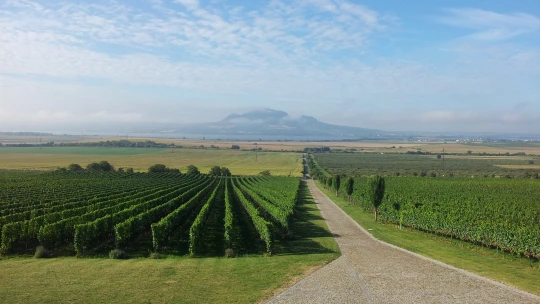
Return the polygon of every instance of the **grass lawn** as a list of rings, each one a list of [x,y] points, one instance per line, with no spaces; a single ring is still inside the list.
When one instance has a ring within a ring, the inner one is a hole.
[[[276,254],[270,257],[248,256],[230,259],[224,258],[206,258],[170,257],[158,260],[144,258],[125,260],[115,260],[95,258],[64,258],[38,259],[18,257],[10,258],[0,261],[0,299],[10,303],[115,303],[252,303],[267,299],[298,280],[304,275],[331,261],[339,256],[339,249],[313,201],[304,187],[304,198],[298,205],[295,220],[292,225],[294,239],[276,243]]]
[[[494,250],[481,248],[464,242],[456,241],[411,229],[399,230],[395,225],[387,225],[374,222],[373,214],[364,212],[360,206],[351,205],[342,197],[336,197],[335,192],[324,189],[319,182],[316,182],[318,187],[331,199],[351,217],[378,239],[397,246],[422,255],[506,284],[540,296],[540,266],[538,262],[532,264],[524,259],[513,258],[509,254],[503,257]]]
[[[84,167],[89,163],[107,160],[117,168],[122,167],[130,167],[137,171],[145,171],[152,165],[158,163],[183,170],[189,165],[195,165],[204,173],[208,172],[212,166],[218,165],[228,167],[233,174],[248,175],[256,175],[263,170],[270,170],[272,175],[282,175],[301,176],[302,164],[300,153],[286,152],[260,152],[229,150],[185,149],[172,149],[115,148],[85,147],[53,147],[7,148],[0,148],[0,169],[27,169],[48,170],[66,166],[72,163],[78,163]]]

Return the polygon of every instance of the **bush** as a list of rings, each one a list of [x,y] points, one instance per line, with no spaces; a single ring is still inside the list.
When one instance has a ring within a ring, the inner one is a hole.
[[[51,257],[51,255],[49,251],[43,246],[38,246],[36,247],[36,251],[34,257],[35,258],[47,258]]]
[[[229,248],[228,247],[225,251],[225,257],[228,258],[232,258],[236,257],[236,254],[233,249]]]
[[[162,259],[163,257],[162,255],[156,252],[151,252],[149,256],[150,259]]]
[[[264,176],[271,176],[271,174],[270,170],[263,170],[265,171],[261,171],[259,174],[259,175]]]
[[[127,255],[125,251],[118,249],[114,249],[109,252],[109,257],[112,259],[127,259]]]
[[[73,163],[69,165],[68,168],[69,171],[83,171],[84,169],[78,164]]]

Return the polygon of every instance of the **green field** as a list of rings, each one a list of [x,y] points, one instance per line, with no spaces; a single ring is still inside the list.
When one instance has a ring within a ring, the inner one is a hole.
[[[300,279],[306,272],[310,272],[336,258],[339,254],[339,249],[313,201],[304,187],[291,228],[293,238],[275,245],[279,248],[288,248],[270,257],[246,256],[231,259],[223,258],[205,258],[171,257],[159,260],[143,258],[124,260],[114,260],[98,258],[77,259],[68,257],[47,259],[10,258],[0,261],[0,282],[0,298],[9,300],[13,303],[61,303],[66,302],[89,303],[117,302],[126,303],[163,303],[167,302],[200,303],[254,303],[271,296]]]
[[[204,173],[208,172],[215,165],[228,167],[234,175],[256,175],[263,170],[270,170],[272,175],[299,176],[302,169],[300,153],[257,152],[219,149],[221,150],[199,149],[171,149],[117,148],[69,147],[32,147],[26,148],[0,147],[0,169],[48,170],[66,166],[72,163],[76,163],[84,166],[92,162],[98,162],[102,160],[107,160],[117,168],[132,168],[136,171],[145,171],[153,164],[160,163],[172,168],[177,168],[183,170],[189,165],[195,165]]]
[[[400,154],[392,153],[314,153],[313,156],[323,168],[333,175],[338,174],[350,176],[368,176],[374,174],[393,176],[397,175],[404,176],[426,175],[476,177],[530,177],[539,172],[530,164],[540,164],[540,156],[485,156],[473,155],[447,156],[439,158],[435,155]],[[516,169],[511,167],[516,165]]]

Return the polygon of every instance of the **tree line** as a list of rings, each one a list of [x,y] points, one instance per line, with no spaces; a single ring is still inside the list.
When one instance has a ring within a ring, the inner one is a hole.
[[[121,168],[115,169],[115,167],[107,161],[103,160],[104,161],[90,163],[84,167],[78,164],[74,163],[62,168],[56,169],[59,171],[68,171],[77,172],[86,171],[103,172],[134,173],[134,168]],[[170,168],[163,164],[154,164],[148,168],[147,173],[164,173],[168,172],[175,173],[181,173],[180,169],[174,168]],[[208,173],[208,175],[215,176],[232,176],[231,171],[226,167],[217,166],[213,166]],[[186,175],[196,175],[201,174],[199,168],[193,165],[186,166]]]

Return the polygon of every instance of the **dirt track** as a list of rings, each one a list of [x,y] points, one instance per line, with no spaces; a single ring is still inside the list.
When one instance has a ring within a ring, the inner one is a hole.
[[[330,230],[334,235],[342,253],[341,257],[312,274],[273,299],[268,303],[514,303],[518,304],[533,303],[540,303],[540,297],[535,296],[436,261],[429,259],[377,240],[355,222],[318,189],[310,179],[308,183],[311,192]]]

